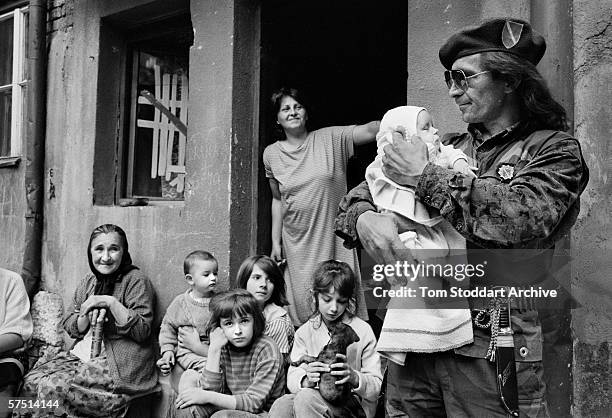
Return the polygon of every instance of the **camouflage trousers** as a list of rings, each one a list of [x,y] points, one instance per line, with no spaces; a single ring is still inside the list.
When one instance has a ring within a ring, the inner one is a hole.
[[[387,413],[389,417],[505,417],[509,416],[503,407],[497,389],[496,374],[494,364],[485,359],[463,356],[448,350],[448,352],[426,354],[408,353],[404,367],[389,361],[387,381]],[[545,394],[545,385],[543,379],[543,367],[541,362],[517,362],[517,373],[520,417],[549,417]]]

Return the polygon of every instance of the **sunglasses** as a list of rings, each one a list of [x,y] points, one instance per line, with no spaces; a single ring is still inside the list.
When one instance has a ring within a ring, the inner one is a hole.
[[[467,91],[468,87],[468,79],[490,72],[491,71],[484,71],[468,76],[461,70],[452,70],[448,71],[445,71],[444,74],[446,84],[449,89],[452,87],[453,83],[463,91]]]

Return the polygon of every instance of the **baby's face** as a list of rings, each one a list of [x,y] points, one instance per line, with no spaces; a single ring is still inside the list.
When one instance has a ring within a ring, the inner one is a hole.
[[[439,137],[437,134],[438,130],[433,126],[433,120],[429,112],[423,109],[417,116],[417,127],[416,134],[426,143],[437,143]]]

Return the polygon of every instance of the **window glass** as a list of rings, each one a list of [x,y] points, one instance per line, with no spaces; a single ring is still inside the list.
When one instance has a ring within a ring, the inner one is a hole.
[[[10,88],[5,90],[0,90],[0,156],[9,156],[11,153],[11,138],[12,104],[12,96]]]
[[[23,38],[22,47],[24,51],[27,51],[27,48],[29,40],[29,33],[28,29],[29,25],[29,14],[27,10],[25,10],[23,16],[23,23],[24,21],[23,30]],[[24,63],[22,73],[22,80],[30,80],[30,71],[29,66],[26,62],[27,54],[24,53]]]
[[[5,18],[0,21],[0,86],[5,86],[12,83],[13,52],[13,18]]]
[[[12,101],[13,97],[12,91],[13,89],[12,83],[13,71],[13,47],[14,19],[11,17],[5,17],[0,20],[0,157],[11,155],[11,150],[13,111]]]

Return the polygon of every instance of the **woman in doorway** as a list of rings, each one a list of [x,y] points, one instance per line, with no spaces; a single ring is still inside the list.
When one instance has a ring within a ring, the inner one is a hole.
[[[285,138],[266,147],[263,156],[265,170],[272,192],[272,246],[271,257],[277,261],[286,258],[285,278],[289,303],[288,310],[295,326],[299,326],[307,320],[311,311],[309,290],[311,286],[311,277],[317,265],[324,260],[333,259],[346,262],[358,273],[359,269],[356,251],[343,248],[342,242],[334,233],[334,220],[340,200],[347,191],[346,171],[348,160],[353,154],[354,146],[374,141],[379,127],[379,121],[373,121],[363,125],[337,126],[324,128],[309,132],[307,128],[308,114],[305,103],[297,90],[292,88],[282,88],[271,96],[277,125],[282,129]],[[364,297],[359,294],[360,317],[367,319]]]
[[[151,335],[155,301],[153,287],[149,280],[132,262],[125,233],[119,226],[106,224],[95,228],[91,234],[87,250],[88,263],[91,271],[78,285],[73,296],[73,304],[64,317],[63,324],[65,331],[77,341],[70,352],[61,352],[51,360],[39,362],[26,376],[21,396],[54,400],[53,409],[56,415],[107,417],[124,417],[131,401],[154,391],[157,384],[157,375]],[[143,416],[150,411],[129,411],[129,416]],[[93,324],[101,324],[101,336],[97,333],[98,328]],[[45,409],[37,409],[43,416],[47,414]]]

